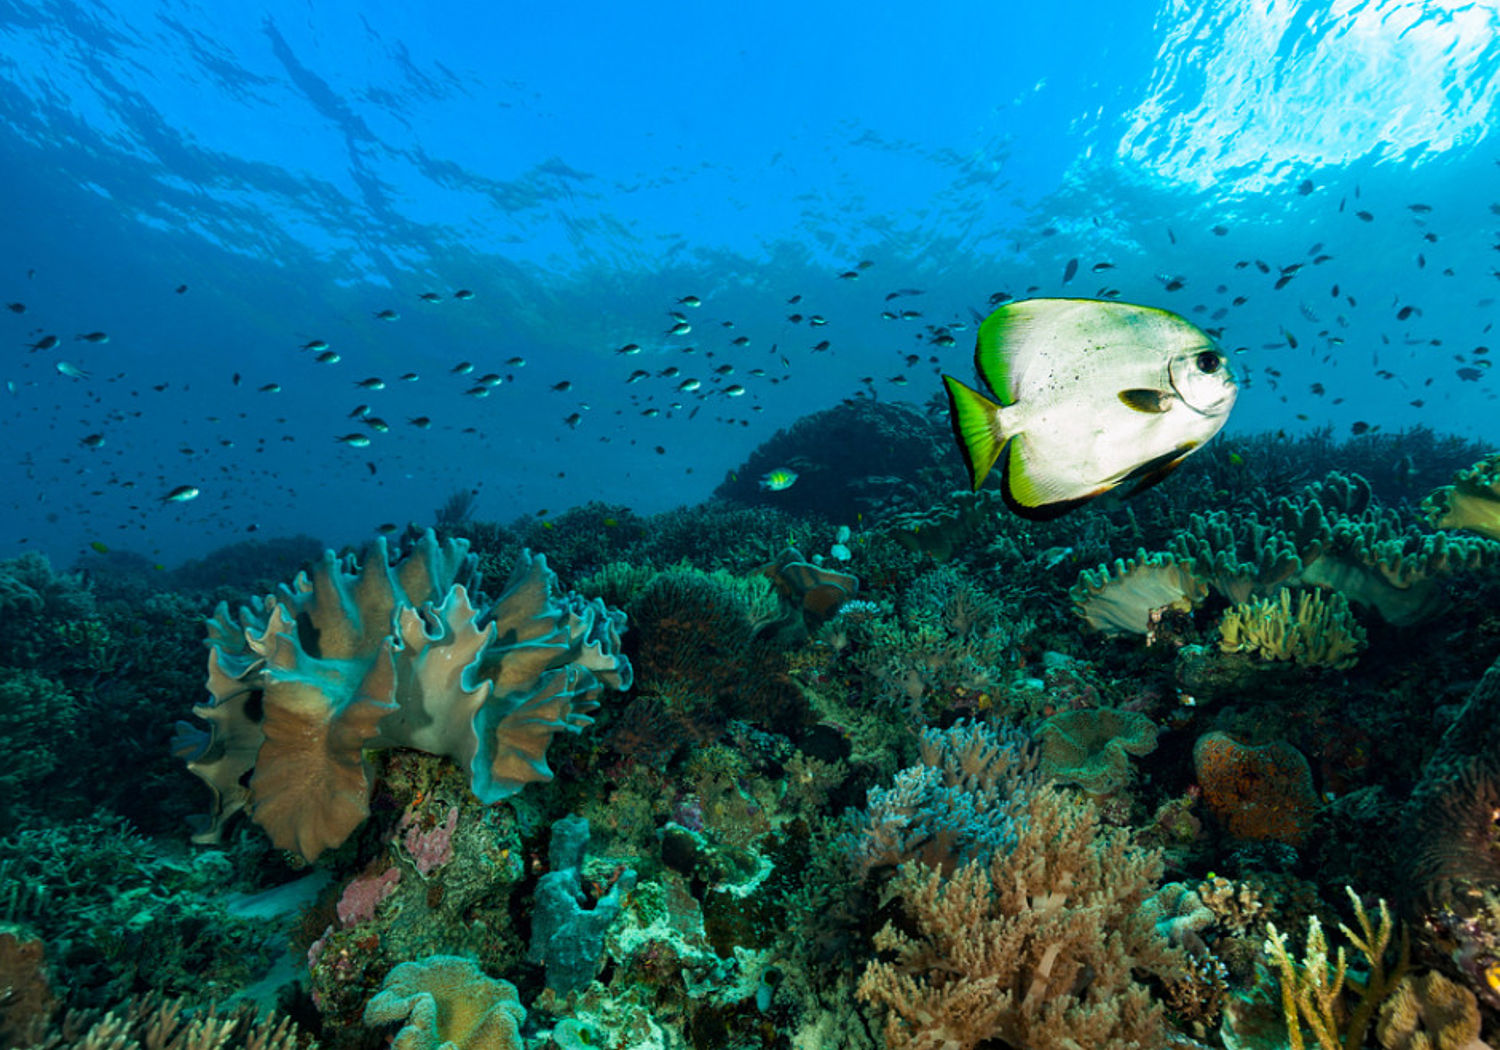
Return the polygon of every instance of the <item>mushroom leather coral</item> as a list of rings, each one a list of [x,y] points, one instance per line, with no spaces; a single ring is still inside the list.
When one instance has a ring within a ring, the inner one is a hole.
[[[208,626],[210,703],[193,708],[210,730],[180,729],[175,750],[215,793],[213,810],[197,841],[217,841],[225,821],[241,808],[266,829],[275,844],[311,859],[342,842],[366,818],[373,781],[365,750],[402,746],[446,756],[468,769],[474,794],[488,804],[552,776],[545,753],[554,734],[586,728],[603,689],[629,689],[633,670],[619,649],[625,614],[571,594],[560,595],[544,556],[523,552],[503,592],[492,604],[478,589],[480,580],[465,540],[438,541],[429,530],[408,554],[392,564],[382,539],[360,569],[329,551],[312,570],[261,601],[262,614],[243,608],[236,621],[222,603]]]
[[[515,987],[505,980],[488,978],[472,959],[452,956],[430,956],[420,961],[401,963],[389,972],[379,993],[367,1004],[363,1019],[366,1026],[406,1021],[390,1043],[394,1050],[518,1050],[525,1046],[518,1029],[526,1016]]]

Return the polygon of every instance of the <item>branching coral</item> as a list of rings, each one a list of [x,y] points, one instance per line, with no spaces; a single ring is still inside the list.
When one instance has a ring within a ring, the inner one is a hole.
[[[905,914],[900,924],[888,924],[874,940],[886,957],[867,966],[858,988],[860,999],[886,1008],[885,1039],[891,1050],[969,1050],[990,1039],[1030,1050],[1076,1050],[1080,1047],[1154,1047],[1166,1045],[1161,1009],[1137,974],[1167,978],[1184,970],[1186,957],[1155,930],[1150,912],[1141,906],[1161,874],[1160,856],[1132,846],[1125,832],[1100,827],[1097,809],[1045,785],[1027,793],[1013,844],[951,874],[921,863],[904,866],[892,888]]]
[[[212,726],[207,734],[184,728],[174,748],[214,792],[214,810],[197,841],[216,841],[228,816],[243,808],[270,833],[273,842],[310,860],[344,840],[366,817],[373,778],[364,751],[397,745],[447,756],[468,770],[475,795],[488,804],[515,793],[527,783],[551,779],[545,751],[557,731],[581,732],[604,689],[628,689],[633,672],[619,648],[624,614],[573,594],[560,594],[544,557],[524,552],[502,594],[492,604],[483,596],[465,540],[439,543],[429,531],[408,554],[392,564],[381,539],[360,569],[328,552],[313,570],[233,619],[223,604],[209,623],[209,703],[193,709]]]
[[[1293,612],[1290,589],[1282,588],[1277,599],[1261,599],[1235,606],[1226,611],[1219,624],[1220,646],[1225,652],[1252,652],[1269,661],[1292,661],[1306,667],[1319,667],[1343,670],[1353,667],[1366,644],[1366,633],[1354,618],[1347,601],[1340,593],[1332,592],[1326,602],[1319,591],[1302,591]]]

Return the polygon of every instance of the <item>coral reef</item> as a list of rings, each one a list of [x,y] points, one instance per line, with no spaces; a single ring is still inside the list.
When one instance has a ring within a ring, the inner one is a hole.
[[[1207,586],[1188,565],[1180,564],[1169,554],[1148,554],[1142,549],[1131,560],[1117,559],[1112,565],[1084,571],[1069,595],[1078,614],[1093,628],[1108,634],[1147,634],[1151,626],[1153,613],[1162,609],[1189,611],[1201,603],[1208,593]]]
[[[1433,492],[1423,501],[1422,510],[1429,524],[1436,528],[1466,530],[1478,533],[1491,539],[1500,540],[1500,452],[1488,456],[1456,474],[1450,484]]]
[[[1041,742],[1041,758],[1043,771],[1058,782],[1077,785],[1093,795],[1112,795],[1128,785],[1132,772],[1130,757],[1149,754],[1157,747],[1158,727],[1142,713],[1106,708],[1087,708],[1060,712],[1043,721],[1035,733]]]
[[[473,959],[449,956],[434,956],[398,965],[388,973],[379,993],[371,999],[364,1012],[364,1023],[371,1026],[405,1022],[390,1043],[397,1050],[524,1050],[519,1028],[527,1016],[514,986],[506,981],[487,977]]]
[[[1193,749],[1194,767],[1208,808],[1233,838],[1251,840],[1273,840],[1296,846],[1305,840],[1318,805],[1307,760],[1290,744],[1279,741],[1255,747],[1242,744],[1223,732],[1213,732],[1200,737]]]

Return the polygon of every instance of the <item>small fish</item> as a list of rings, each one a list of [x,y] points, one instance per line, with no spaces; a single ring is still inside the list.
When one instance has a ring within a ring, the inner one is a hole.
[[[437,303],[442,301],[444,297],[431,291],[422,293],[418,296],[422,301],[430,303]]]
[[[572,382],[567,380],[562,380],[552,385],[550,388],[553,392],[566,392],[572,389]]]
[[[386,385],[382,378],[376,377],[370,377],[356,382],[356,386],[362,389],[369,390],[384,390]]]
[[[80,367],[65,361],[58,361],[55,366],[56,370],[61,374],[68,377],[76,379],[86,379],[90,377],[90,373]]]
[[[676,300],[677,304],[691,308],[696,308],[701,306],[701,299],[694,295],[688,295]]]
[[[629,343],[616,350],[616,354],[628,356],[638,354],[642,349],[639,344]]]
[[[565,424],[572,428],[576,428],[582,420],[582,416],[579,412],[574,412],[564,419]]]
[[[409,372],[402,374],[398,379],[403,382],[414,382],[419,381],[420,375],[415,372]]]
[[[342,435],[335,440],[354,448],[363,448],[368,447],[371,443],[371,439],[367,434],[359,433]]]
[[[471,290],[466,288],[457,289],[453,294],[453,298],[457,300],[464,301],[471,300],[475,297],[475,293]]]
[[[1067,262],[1063,275],[1062,284],[1067,285],[1076,275],[1079,268],[1079,259],[1073,258]]]
[[[491,387],[496,387],[500,385],[504,382],[504,378],[496,373],[488,373],[478,378],[476,382],[483,385]]]
[[[506,366],[516,368],[525,367],[527,362],[524,357],[517,356],[513,356],[506,361]]]
[[[321,339],[314,339],[302,345],[301,349],[314,352],[320,352],[328,349],[330,344],[326,341]]]
[[[349,413],[348,418],[362,419],[370,413],[370,407],[368,404],[359,404]]]
[[[773,491],[781,491],[791,487],[797,481],[799,474],[787,468],[776,468],[764,474],[757,484],[762,490]]]
[[[110,337],[107,333],[100,331],[91,332],[80,334],[75,336],[75,341],[84,341],[95,344],[107,343]]]
[[[627,384],[637,382],[650,376],[649,371],[642,369],[635,369],[626,379]]]
[[[96,449],[102,447],[106,442],[104,435],[99,433],[94,433],[84,437],[80,442],[85,448]]]
[[[686,321],[679,321],[670,328],[666,334],[674,336],[684,335],[689,333],[693,330],[691,324]]]
[[[1314,183],[1309,179],[1305,179],[1297,187],[1299,194],[1304,196],[1309,195],[1315,190]]]
[[[746,388],[739,384],[732,384],[724,389],[724,393],[730,397],[736,397],[743,396],[746,392]]]
[[[808,323],[812,326],[821,326],[827,324],[827,320],[821,315],[814,314],[808,317]]]
[[[471,362],[463,361],[451,368],[450,371],[453,374],[467,374],[473,371],[474,366]]]
[[[258,388],[258,392],[267,393],[274,393],[281,392],[282,388],[281,384],[273,382],[265,384]]]
[[[162,498],[162,502],[186,502],[196,499],[200,494],[200,489],[192,485],[181,485],[172,490]]]
[[[365,421],[367,425],[377,432],[381,433],[385,433],[389,432],[389,425],[382,418],[370,416]]]
[[[408,419],[409,424],[420,429],[428,429],[431,425],[431,418],[424,416],[416,416]]]
[[[106,544],[101,541],[96,540],[89,542],[89,547],[96,552],[101,554],[108,553],[110,549]]]
[[[332,350],[325,350],[315,357],[315,362],[328,364],[337,363],[341,360],[341,355]]]
[[[1351,433],[1355,436],[1359,436],[1368,432],[1372,429],[1371,424],[1363,421],[1356,421],[1351,426]]]
[[[29,346],[32,351],[45,351],[50,350],[58,346],[60,341],[58,336],[50,334],[43,337]]]
[[[5,304],[10,311],[17,314],[24,314],[27,308],[25,304],[20,302],[12,302]]]
[[[1226,356],[1206,333],[1173,312],[1130,304],[1076,299],[1033,299],[1010,303],[993,312],[980,327],[975,356],[976,368],[996,397],[994,401],[946,375],[953,431],[976,490],[1002,456],[1002,496],[1017,515],[1038,520],[1052,519],[1118,486],[1129,484],[1133,494],[1158,482],[1221,429],[1238,393]]]
[[[692,392],[698,390],[701,385],[700,379],[692,378],[687,378],[677,385],[678,392]]]
[[[373,316],[377,319],[384,321],[391,322],[398,320],[400,315],[396,310],[387,308],[374,312]]]
[[[383,535],[389,535],[398,530],[399,526],[394,523],[386,522],[377,526],[376,531]]]
[[[487,397],[490,393],[492,388],[484,385],[477,385],[469,388],[464,391],[465,395],[480,398]]]
[[[184,284],[181,284],[175,288],[175,294],[185,294],[188,289],[188,285]]]
[[[860,274],[858,270],[842,271],[837,277],[842,280],[855,280],[859,278]]]
[[[739,347],[749,345],[750,341],[749,337],[745,336],[740,336],[732,340],[732,345]]]

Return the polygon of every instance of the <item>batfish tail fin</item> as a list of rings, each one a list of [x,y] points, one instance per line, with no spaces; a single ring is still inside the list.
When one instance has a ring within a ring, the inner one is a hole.
[[[977,491],[999,457],[1007,439],[999,422],[999,406],[981,394],[950,376],[943,376],[950,404],[950,423],[970,476],[973,489]]]

